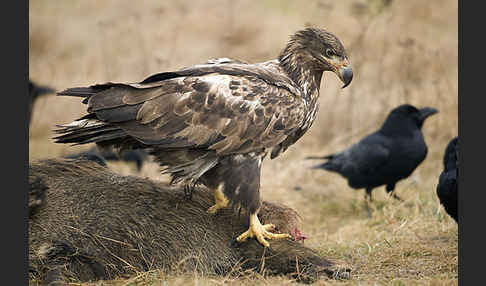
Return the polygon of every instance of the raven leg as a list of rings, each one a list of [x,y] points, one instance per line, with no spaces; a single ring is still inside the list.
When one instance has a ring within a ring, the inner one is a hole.
[[[278,239],[291,238],[291,234],[275,234],[268,231],[275,229],[275,225],[271,224],[262,225],[258,218],[257,213],[252,213],[254,214],[250,214],[249,220],[250,222],[250,226],[248,230],[239,236],[237,238],[237,242],[243,242],[250,238],[255,237],[264,247],[269,247],[269,243],[265,239]]]
[[[365,196],[365,200],[371,202],[372,200],[372,188],[367,188],[366,191]]]
[[[367,211],[368,215],[368,217],[371,217],[371,210],[369,204],[372,200],[372,188],[367,188],[365,194],[365,207]]]
[[[403,201],[403,199],[399,197],[399,196],[394,193],[396,192],[392,192],[391,195],[392,197],[399,201]]]
[[[223,184],[220,184],[220,186],[214,190],[213,194],[214,194],[215,201],[215,205],[211,206],[207,211],[208,213],[215,214],[219,209],[227,207],[229,205],[229,201],[225,196],[222,191],[222,188]]]
[[[402,199],[394,192],[395,184],[390,184],[386,186],[386,189],[387,193],[388,193],[395,199],[399,201],[403,201],[403,199]]]

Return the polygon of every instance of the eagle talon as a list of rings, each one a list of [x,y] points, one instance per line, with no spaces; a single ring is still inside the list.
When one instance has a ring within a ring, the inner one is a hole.
[[[267,225],[263,225],[263,227],[266,231],[270,231],[275,230],[275,225],[273,224],[265,224]]]
[[[207,212],[208,213],[212,214],[216,214],[219,209],[227,207],[229,205],[229,201],[228,200],[224,195],[220,187],[214,191],[215,204],[208,209]]]
[[[219,209],[224,208],[228,205],[226,204],[219,204],[217,201],[217,203],[209,208],[208,207],[207,213],[214,214],[216,214],[217,213]]]
[[[250,238],[254,237],[265,247],[269,247],[269,243],[265,239],[278,239],[291,238],[291,234],[277,234],[269,232],[269,230],[274,230],[276,225],[270,224],[262,225],[258,218],[256,214],[252,214],[250,217],[250,225],[249,229],[236,238],[238,242],[243,242]]]

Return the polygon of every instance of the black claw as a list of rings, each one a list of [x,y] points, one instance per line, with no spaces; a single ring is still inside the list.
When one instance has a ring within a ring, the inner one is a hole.
[[[403,202],[404,200],[397,195],[396,196],[395,192],[392,192],[391,194],[393,198],[399,201]]]
[[[234,238],[231,243],[231,247],[235,248],[238,247],[239,247],[240,244],[238,243],[237,238]]]
[[[365,204],[365,208],[367,212],[368,218],[371,218],[372,217],[371,213],[371,209],[369,205],[369,203],[366,199]]]
[[[372,197],[372,189],[366,189],[365,196],[365,206],[367,213],[368,217],[371,218],[371,209],[369,205],[373,200]]]
[[[194,184],[189,184],[184,186],[184,199],[188,201],[192,200],[192,195],[195,187]]]

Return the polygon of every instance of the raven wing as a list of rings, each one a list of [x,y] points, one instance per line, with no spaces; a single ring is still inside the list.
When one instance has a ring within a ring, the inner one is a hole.
[[[385,166],[390,157],[390,150],[386,144],[385,138],[376,134],[372,134],[359,142],[346,151],[348,153],[346,157],[344,170],[350,168],[362,176],[369,176],[379,172],[379,170]]]
[[[451,217],[455,219],[456,223],[458,221],[457,208],[458,187],[457,178],[457,169],[452,169],[454,170],[444,171],[440,174],[438,183],[436,189],[436,193],[441,203],[446,211]]]

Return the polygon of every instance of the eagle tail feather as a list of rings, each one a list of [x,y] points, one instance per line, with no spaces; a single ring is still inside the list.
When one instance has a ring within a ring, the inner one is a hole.
[[[183,181],[190,184],[195,184],[201,176],[215,166],[218,162],[218,157],[211,153],[207,153],[191,161],[176,165],[171,165],[166,167],[162,172],[164,174],[170,174],[172,178],[170,183],[175,183]]]
[[[72,143],[76,145],[112,140],[113,139],[126,137],[127,133],[119,127],[91,118],[83,118],[67,124],[57,125],[58,129],[54,130],[55,133],[60,135],[54,137],[56,143]]]
[[[88,87],[79,87],[69,88],[57,93],[57,96],[66,96],[81,97],[85,98],[82,102],[82,103],[87,104],[90,97],[95,94],[107,89],[111,87],[120,86],[125,86],[122,84],[120,84],[108,82],[109,83],[93,85]]]
[[[77,87],[73,88],[70,88],[63,91],[57,93],[58,96],[68,96],[83,97],[87,97],[92,95],[96,93],[97,91],[91,87]]]

